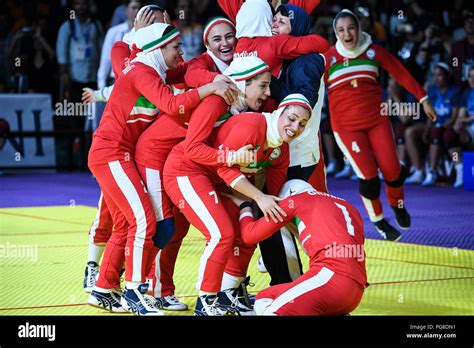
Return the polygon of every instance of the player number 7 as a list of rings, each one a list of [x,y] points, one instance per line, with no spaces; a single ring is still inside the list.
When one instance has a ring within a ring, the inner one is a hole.
[[[209,194],[210,196],[214,196],[215,204],[218,204],[218,197],[216,191],[213,191],[209,192]]]

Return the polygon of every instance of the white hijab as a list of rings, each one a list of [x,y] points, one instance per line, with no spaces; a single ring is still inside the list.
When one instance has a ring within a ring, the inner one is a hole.
[[[273,13],[267,0],[246,0],[242,5],[236,17],[236,36],[239,40],[240,37],[262,37],[272,36],[271,29],[273,18]]]
[[[294,93],[289,95],[282,100],[279,105],[277,109],[271,113],[263,113],[267,124],[266,137],[266,144],[268,148],[275,148],[279,147],[283,144],[283,140],[280,135],[278,129],[278,120],[287,106],[292,105],[298,105],[303,107],[307,109],[311,116],[312,110],[311,106],[307,98],[303,95],[298,93]]]
[[[163,35],[164,31],[170,26],[168,24],[160,23],[156,23],[147,27],[137,30],[134,39],[135,39],[134,43],[138,48],[144,50],[138,53],[136,58],[131,61],[134,62],[139,62],[151,67],[154,68],[164,82],[166,81],[166,73],[169,68],[166,64],[163,56],[161,48],[172,41],[179,36],[179,31],[174,30],[166,35]]]
[[[357,44],[355,48],[350,50],[345,48],[345,47],[338,37],[336,29],[336,22],[339,16],[336,16],[333,22],[333,27],[336,37],[337,41],[335,46],[338,53],[346,58],[352,59],[356,58],[364,52],[372,43],[371,36],[367,33],[362,31],[360,23],[356,15],[351,11],[347,9],[343,9],[340,13],[347,13],[352,15],[355,19],[357,23],[358,29],[358,40]]]
[[[253,56],[242,57],[234,58],[228,68],[223,71],[223,74],[229,77],[236,85],[240,91],[237,98],[231,106],[230,110],[232,114],[238,114],[248,110],[248,106],[245,101],[246,81],[252,77],[269,70],[268,65],[260,58]]]

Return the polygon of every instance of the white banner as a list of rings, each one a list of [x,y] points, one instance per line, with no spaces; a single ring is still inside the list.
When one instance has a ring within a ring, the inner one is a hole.
[[[51,95],[47,94],[0,94],[0,118],[6,119],[9,123],[11,132],[40,131],[53,131],[53,121]],[[26,137],[17,136],[8,139],[4,147],[0,152],[0,167],[7,168],[12,168],[40,166],[56,166],[55,151],[54,137],[43,137],[39,136],[33,137]]]

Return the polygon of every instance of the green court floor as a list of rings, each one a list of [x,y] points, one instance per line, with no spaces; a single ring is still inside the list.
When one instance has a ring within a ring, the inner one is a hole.
[[[87,255],[87,233],[96,208],[82,206],[66,207],[49,207],[0,209],[0,315],[99,315],[110,314],[87,305],[87,294],[82,291],[83,273]],[[366,243],[368,280],[371,285],[366,290],[361,304],[351,315],[474,315],[474,251],[390,242],[368,239]],[[204,246],[204,238],[193,228],[184,240],[177,263],[175,277],[177,296],[193,308],[195,303],[197,292],[195,285],[200,254]],[[255,293],[267,286],[269,279],[268,274],[259,273],[256,268],[256,261],[259,255],[258,250],[251,263],[249,273],[254,284],[248,291]],[[192,310],[185,312],[172,314],[191,315]]]

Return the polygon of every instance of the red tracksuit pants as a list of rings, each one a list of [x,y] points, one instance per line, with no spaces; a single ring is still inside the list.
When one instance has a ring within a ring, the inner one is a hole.
[[[390,182],[396,180],[399,176],[401,172],[401,165],[396,150],[393,132],[390,122],[387,118],[383,118],[380,123],[370,129],[357,131],[343,130],[334,131],[334,135],[339,147],[349,161],[359,179],[368,180],[375,178],[378,174],[379,167],[385,180]],[[368,199],[362,196],[362,199],[371,221],[377,221],[383,218],[382,204],[379,198],[373,199]],[[398,206],[404,199],[404,194],[403,187],[392,187],[386,184],[386,190],[388,202],[392,206]]]
[[[98,204],[96,215],[89,231],[89,242],[95,244],[106,244],[110,237],[112,233],[113,227],[113,220],[106,203],[104,199],[103,193],[101,192]]]
[[[219,193],[229,189],[224,185],[216,187],[206,175],[194,174],[190,176],[168,176],[164,174],[164,186],[172,201],[180,210],[191,224],[197,228],[206,238],[206,246],[201,257],[197,284],[197,288],[202,291],[216,293],[221,289],[222,278],[224,272],[239,277],[245,277],[248,266],[256,246],[243,243],[240,237],[240,231],[238,218],[239,210],[231,200]]]
[[[146,274],[150,265],[149,260],[150,251],[153,247],[152,237],[155,233],[156,221],[152,204],[149,198],[144,184],[139,174],[134,161],[124,161],[116,160],[104,164],[90,165],[90,169],[96,178],[101,188],[108,208],[113,220],[114,230],[106,245],[103,261],[100,269],[99,278],[96,285],[102,288],[113,288],[119,286],[119,275],[124,259],[126,264],[126,272],[125,277],[126,281],[144,282]]]
[[[314,265],[305,273],[293,282],[272,286],[257,293],[255,307],[258,315],[278,315],[285,316],[308,315],[341,315],[349,313],[355,309],[361,300],[363,293],[363,287],[354,280],[348,277],[336,273],[326,267]]]

